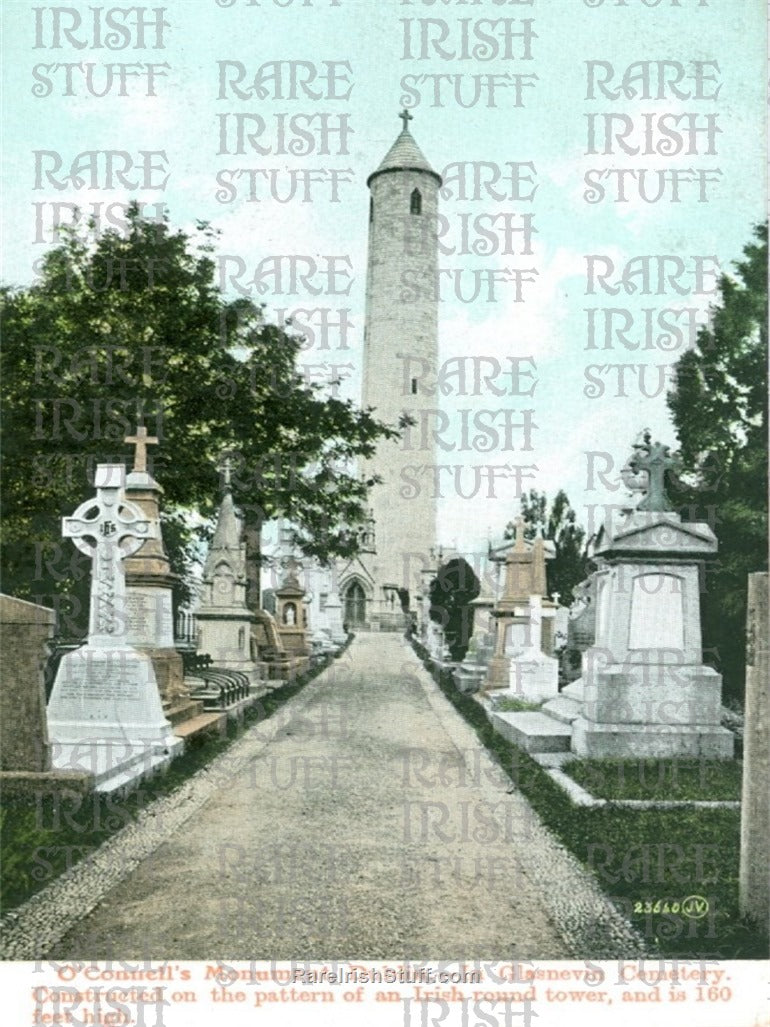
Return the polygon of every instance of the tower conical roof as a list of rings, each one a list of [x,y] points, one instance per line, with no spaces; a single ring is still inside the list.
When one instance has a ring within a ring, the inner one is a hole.
[[[408,123],[411,118],[407,111],[403,111],[400,116],[403,120],[403,128],[378,167],[367,179],[367,186],[378,174],[400,170],[413,170],[425,172],[435,177],[440,185],[442,181],[441,176],[432,168],[409,131]]]

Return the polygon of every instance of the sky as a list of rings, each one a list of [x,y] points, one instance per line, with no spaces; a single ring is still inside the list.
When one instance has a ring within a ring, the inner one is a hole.
[[[584,526],[595,528],[598,505],[619,500],[623,491],[609,491],[642,428],[676,447],[664,397],[670,369],[713,300],[714,267],[730,270],[764,210],[764,4],[758,0],[586,0],[378,0],[170,0],[150,6],[74,2],[56,7],[8,0],[4,4],[3,221],[3,282],[25,284],[51,241],[52,203],[118,207],[130,198],[167,207],[173,225],[189,229],[204,219],[219,229],[221,265],[244,287],[261,261],[278,254],[300,255],[317,268],[316,285],[330,255],[344,260],[346,295],[313,296],[301,283],[294,294],[261,294],[272,320],[293,308],[344,307],[351,325],[343,345],[337,330],[307,348],[307,364],[319,378],[342,364],[343,394],[358,397],[363,329],[368,196],[366,181],[402,128],[397,114],[405,104],[413,117],[409,127],[428,160],[448,181],[440,200],[447,231],[441,266],[459,277],[457,292],[448,283],[439,306],[440,362],[478,358],[484,368],[517,366],[537,376],[520,380],[520,396],[502,395],[484,383],[476,395],[444,395],[439,402],[451,421],[443,440],[460,445],[461,420],[478,414],[499,423],[507,410],[533,410],[532,449],[521,450],[521,433],[513,433],[514,448],[447,450],[439,460],[455,466],[466,495],[479,473],[483,485],[467,500],[450,485],[439,502],[439,540],[467,552],[483,548],[517,513],[516,476],[483,484],[488,466],[525,468],[524,488],[566,490]],[[84,174],[79,188],[67,174],[78,153],[102,150],[95,182]],[[651,257],[646,290],[639,275],[617,290],[618,270],[642,254]],[[533,281],[497,281],[490,294],[486,275],[512,269]],[[278,130],[291,118],[312,135],[291,134],[281,149]],[[329,128],[347,125],[345,140],[331,132],[325,153],[319,128],[324,114]],[[289,203],[290,172],[313,172],[305,201],[301,176]],[[261,65],[282,61],[279,80],[255,80]],[[232,153],[237,116],[244,115],[244,154]],[[473,198],[472,173],[497,184]],[[628,331],[605,348],[606,321]],[[633,169],[623,199],[616,192],[621,169]],[[612,294],[588,277],[589,257]],[[463,196],[458,184],[456,162],[462,162],[468,186]],[[643,325],[663,320],[646,345]],[[662,291],[657,289],[661,256],[667,257]],[[519,168],[519,189],[511,184],[511,165]],[[472,226],[467,248],[462,245],[462,226]],[[473,233],[474,223],[495,233],[485,237]],[[235,179],[232,169],[258,169]],[[524,246],[526,218],[534,231]]]

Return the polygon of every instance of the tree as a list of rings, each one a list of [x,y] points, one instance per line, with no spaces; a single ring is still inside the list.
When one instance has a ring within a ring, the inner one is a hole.
[[[539,530],[543,537],[554,541],[556,548],[556,557],[546,564],[549,593],[558,592],[565,605],[572,601],[574,587],[587,577],[589,561],[585,551],[585,530],[577,524],[575,511],[571,507],[566,493],[562,490],[558,491],[549,510],[546,493],[533,489],[521,496],[521,515],[525,522],[525,538],[533,540]],[[504,538],[513,538],[515,530],[513,521],[508,523],[504,534]]]
[[[3,562],[5,591],[57,606],[68,596],[75,613],[85,611],[89,568],[60,535],[60,520],[86,498],[96,463],[129,459],[131,450],[121,441],[142,421],[161,442],[150,454],[152,470],[164,489],[165,535],[177,572],[193,558],[196,539],[185,510],[212,516],[219,495],[217,464],[225,450],[233,456],[233,493],[245,516],[252,580],[258,581],[256,542],[262,521],[282,513],[294,522],[304,552],[322,559],[352,556],[358,549],[358,525],[366,520],[368,488],[377,479],[362,480],[351,468],[356,457],[372,457],[379,439],[397,437],[398,430],[303,379],[296,366],[304,339],[290,329],[266,323],[261,306],[244,297],[229,302],[217,286],[213,256],[215,233],[202,222],[192,236],[141,216],[138,205],[130,206],[125,232],[110,231],[93,240],[77,229],[64,230],[61,242],[44,257],[38,281],[26,288],[2,288],[4,339],[2,355],[4,414]]]
[[[480,583],[471,566],[462,557],[451,559],[441,566],[429,586],[430,618],[441,626],[444,632],[444,638],[449,649],[451,659],[456,662],[462,661],[466,654],[473,630],[474,608],[469,604],[480,594]]]
[[[705,648],[716,648],[727,694],[741,696],[745,671],[745,626],[748,573],[767,569],[767,462],[768,416],[767,370],[768,350],[767,321],[767,224],[754,227],[754,239],[744,249],[745,260],[735,264],[737,276],[721,275],[718,299],[711,309],[709,322],[700,328],[694,347],[682,355],[675,366],[674,387],[667,398],[678,436],[683,464],[688,470],[672,488],[672,499],[687,520],[708,520],[719,539],[719,558],[706,576],[706,589],[702,599]]]

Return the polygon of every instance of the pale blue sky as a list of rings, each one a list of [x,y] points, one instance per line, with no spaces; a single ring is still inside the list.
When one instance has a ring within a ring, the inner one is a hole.
[[[619,263],[637,254],[716,255],[725,267],[737,259],[764,207],[764,6],[761,0],[681,0],[681,6],[649,9],[636,0],[591,9],[579,0],[537,0],[532,4],[437,4],[314,0],[310,7],[238,0],[227,8],[212,0],[168,0],[163,49],[95,49],[86,32],[87,47],[35,48],[35,4],[7,0],[4,9],[4,281],[27,282],[46,245],[35,242],[35,201],[123,202],[126,189],[35,189],[34,150],[57,150],[67,164],[82,150],[166,150],[170,176],[163,192],[136,191],[139,200],[166,203],[175,226],[206,219],[222,230],[222,253],[240,255],[249,267],[270,254],[350,255],[354,278],[347,304],[355,327],[347,352],[308,352],[308,362],[353,363],[350,393],[356,395],[362,338],[368,196],[365,181],[401,129],[402,75],[536,74],[539,80],[521,108],[511,106],[510,90],[501,90],[499,107],[432,106],[426,92],[410,126],[422,150],[439,172],[453,161],[533,161],[539,188],[533,203],[475,202],[445,196],[441,206],[456,231],[461,214],[533,213],[536,232],[533,255],[443,257],[445,268],[538,267],[540,278],[521,303],[511,303],[508,286],[496,303],[445,301],[440,306],[442,359],[460,355],[535,357],[539,382],[532,400],[502,400],[492,395],[443,401],[443,405],[493,409],[510,404],[535,407],[538,428],[532,453],[443,454],[441,463],[537,463],[539,470],[530,484],[552,492],[564,485],[585,523],[586,505],[606,499],[604,491],[586,492],[586,450],[606,449],[622,462],[635,435],[646,425],[672,443],[663,395],[586,398],[586,364],[645,363],[652,376],[678,352],[586,352],[586,306],[704,308],[703,296],[586,297],[585,254],[609,254]],[[270,124],[275,114],[348,113],[353,131],[348,154],[300,156],[218,156],[218,113],[258,113]],[[718,116],[717,154],[687,153],[670,156],[586,155],[586,115],[606,112],[640,116],[664,112]],[[241,61],[251,72],[268,60],[350,61],[352,90],[348,101],[218,99],[217,61]],[[677,99],[587,100],[585,61],[610,60],[617,70],[634,61],[718,61],[722,88],[718,101]],[[451,30],[444,47],[457,46],[461,19],[534,18],[533,60],[521,60],[519,43],[513,43],[514,60],[403,60],[404,18],[445,18]],[[723,176],[708,188],[708,202],[697,203],[686,185],[681,203],[586,203],[583,177],[588,168],[720,168]],[[313,203],[217,202],[216,171],[233,167],[353,169],[335,204],[321,192]],[[168,74],[158,78],[157,96],[84,96],[80,71],[74,71],[74,96],[61,96],[62,69],[50,73],[51,95],[33,96],[35,65],[91,61],[99,83],[103,62],[169,62]],[[498,483],[496,500],[448,498],[440,507],[441,539],[470,549],[499,531],[516,510],[511,483]],[[51,43],[50,9],[42,15],[43,42]],[[71,3],[89,18],[93,3]]]

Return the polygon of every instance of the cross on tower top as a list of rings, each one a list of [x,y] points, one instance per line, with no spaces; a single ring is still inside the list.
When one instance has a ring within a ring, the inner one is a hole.
[[[144,425],[139,425],[135,435],[125,437],[124,442],[135,446],[133,465],[133,472],[147,473],[147,445],[157,445],[159,441],[158,437],[148,436],[147,429]]]
[[[651,443],[646,436],[644,443],[634,446],[635,452],[628,462],[634,472],[647,471],[648,479],[645,498],[636,506],[639,511],[668,511],[673,509],[665,490],[665,477],[667,472],[681,468],[681,461],[679,457],[670,453],[670,447],[659,443]]]
[[[404,108],[399,115],[403,123],[403,127],[402,131],[408,131],[408,122],[413,120],[413,116],[410,114],[406,108]]]

